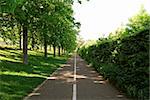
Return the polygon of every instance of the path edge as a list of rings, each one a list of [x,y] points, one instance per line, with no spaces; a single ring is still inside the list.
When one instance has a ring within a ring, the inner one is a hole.
[[[32,93],[34,93],[40,88],[48,81],[49,77],[54,76],[52,75],[56,74],[59,69],[59,68],[63,67],[63,64],[61,64],[60,67],[59,67],[51,74],[49,75],[51,76],[49,76],[40,84],[35,88],[34,87],[33,91],[23,98],[23,100],[28,100]]]

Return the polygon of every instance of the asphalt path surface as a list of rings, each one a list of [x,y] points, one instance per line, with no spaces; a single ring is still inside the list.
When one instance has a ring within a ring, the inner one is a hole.
[[[108,81],[103,79],[103,77],[96,72],[93,68],[86,64],[86,62],[78,56],[74,55],[69,59],[68,60],[66,64],[62,65],[63,66],[57,69],[51,76],[40,85],[31,93],[28,96],[23,99],[26,100],[129,100],[121,93],[117,90],[111,85],[110,85]]]

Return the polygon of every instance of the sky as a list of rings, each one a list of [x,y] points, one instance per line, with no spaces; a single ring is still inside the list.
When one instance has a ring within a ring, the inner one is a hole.
[[[114,31],[122,24],[126,24],[129,18],[136,14],[139,10],[142,4],[144,6],[148,13],[150,13],[150,0],[90,0],[88,3],[86,0],[82,0],[85,1],[81,4],[77,3],[74,3],[73,7],[74,11],[74,16],[76,20],[77,21],[81,23],[80,33],[79,33],[81,37],[85,40],[94,40],[100,38],[98,37],[103,37],[108,36],[109,33]]]

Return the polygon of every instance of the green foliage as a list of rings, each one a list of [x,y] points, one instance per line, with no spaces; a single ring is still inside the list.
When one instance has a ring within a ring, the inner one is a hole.
[[[124,73],[122,77],[120,77],[124,79],[123,83],[124,85],[125,86],[121,86],[123,84],[119,84],[119,85],[124,88],[128,87],[127,90],[126,90],[129,95],[136,97],[140,99],[144,99],[148,98],[148,94],[149,94],[147,90],[148,90],[149,83],[148,80],[149,80],[148,77],[149,76],[148,71],[149,62],[148,59],[148,50],[149,46],[148,42],[149,30],[145,30],[135,35],[136,36],[127,37],[121,40],[121,41],[117,49],[116,48],[117,52],[115,62],[118,66],[119,64],[119,68],[124,71]],[[140,90],[140,94],[139,96],[139,92]]]
[[[135,33],[134,34],[140,32],[138,31],[142,31],[146,29],[146,28],[150,28],[150,16],[149,18],[150,14],[148,13],[147,13],[143,6],[142,6],[140,10],[136,15],[129,19],[129,23],[127,25],[130,31],[130,33],[133,33],[131,34]]]
[[[60,46],[68,52],[72,52],[76,47],[76,37],[80,23],[75,22],[73,16],[72,4],[73,0],[68,0],[67,2],[63,1],[45,0],[2,0],[0,4],[0,33],[1,31],[0,37],[4,39],[5,42],[9,42],[11,44],[19,44],[19,38],[22,34],[19,33],[19,26],[21,26],[21,31],[23,27],[24,24],[27,28],[28,32],[29,47],[35,47],[32,45],[36,45],[39,48],[40,45],[55,45],[56,47]]]
[[[118,87],[122,90],[129,96],[130,96],[139,100],[148,100],[149,98],[149,55],[149,34],[150,28],[148,23],[150,23],[149,18],[150,20],[150,16],[143,10],[142,12],[140,11],[136,16],[132,17],[126,27],[116,31],[116,38],[115,35],[111,35],[107,38],[101,38],[98,40],[96,45],[94,45],[87,47],[83,46],[85,47],[80,48],[78,52],[79,52],[80,56],[84,58],[88,63],[91,63],[94,68],[101,74],[106,78],[107,78]]]

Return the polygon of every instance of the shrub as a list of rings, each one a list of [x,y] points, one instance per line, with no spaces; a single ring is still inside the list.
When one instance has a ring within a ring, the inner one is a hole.
[[[79,52],[80,56],[84,58],[87,62],[92,64],[95,69],[107,79],[111,80],[113,82],[121,89],[129,96],[142,100],[148,99],[149,95],[149,90],[148,92],[149,84],[149,74],[148,70],[149,62],[148,52],[149,48],[149,44],[148,39],[149,35],[149,31],[150,30],[146,29],[142,31],[135,34],[131,36],[126,36],[119,39],[114,40],[105,38],[98,41],[97,44],[86,48],[84,47],[79,50]]]

